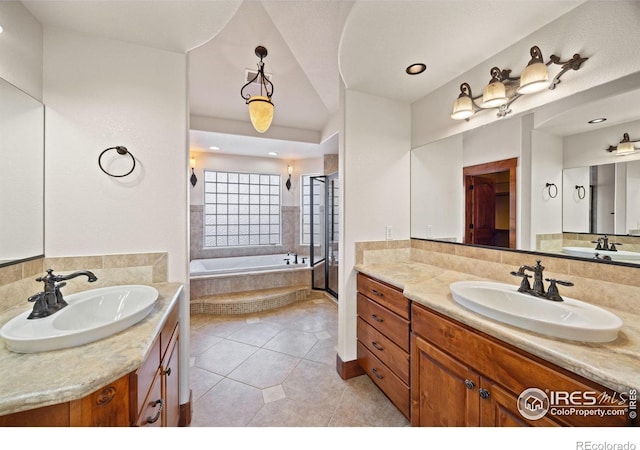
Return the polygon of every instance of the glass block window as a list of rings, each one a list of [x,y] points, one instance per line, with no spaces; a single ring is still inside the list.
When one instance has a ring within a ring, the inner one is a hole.
[[[300,228],[301,232],[301,245],[311,245],[311,223],[313,220],[314,241],[314,245],[319,245],[322,243],[321,236],[321,206],[324,202],[323,193],[323,189],[324,183],[316,182],[313,192],[313,211],[311,211],[311,177],[318,176],[313,174],[301,175],[301,206],[302,212],[300,216],[301,224]]]
[[[281,245],[281,175],[212,171],[204,170],[204,247],[224,247],[274,245]]]

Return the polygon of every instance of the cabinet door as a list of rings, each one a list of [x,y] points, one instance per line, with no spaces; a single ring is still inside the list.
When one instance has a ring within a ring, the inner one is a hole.
[[[162,383],[159,368],[155,376],[151,387],[143,405],[142,410],[134,426],[159,427],[163,425],[163,411],[166,403],[162,397]]]
[[[178,339],[176,338],[173,342],[168,351],[165,360],[167,361],[163,367],[164,396],[166,416],[165,419],[165,426],[174,427],[178,427],[180,416],[179,391],[179,372],[178,367],[179,361],[179,352]],[[175,337],[179,334],[176,328]]]
[[[417,336],[412,334],[412,355],[411,391],[412,401],[411,418],[412,426],[479,426],[479,398],[478,389],[480,381],[479,375],[465,365],[451,357]]]
[[[558,423],[547,417],[542,417],[541,419],[533,421],[523,417],[518,410],[517,405],[517,396],[511,393],[494,382],[482,378],[481,383],[485,393],[485,398],[481,398],[480,402],[481,420],[481,426],[502,427],[519,427],[542,426],[560,426]]]

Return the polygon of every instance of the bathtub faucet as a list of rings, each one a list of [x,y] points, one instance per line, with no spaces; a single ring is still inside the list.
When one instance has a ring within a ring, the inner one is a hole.
[[[287,256],[293,256],[294,258],[294,264],[298,264],[298,254],[296,253],[291,252],[287,252]]]

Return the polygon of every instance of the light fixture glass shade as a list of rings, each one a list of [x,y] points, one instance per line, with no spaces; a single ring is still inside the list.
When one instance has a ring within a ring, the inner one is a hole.
[[[274,105],[267,96],[252,96],[248,101],[250,118],[254,127],[259,133],[263,133],[267,131],[272,123],[274,111]]]
[[[520,85],[517,91],[520,94],[528,94],[540,91],[544,89],[548,86],[548,75],[547,66],[541,62],[536,62],[527,66],[523,71],[520,78]]]
[[[635,150],[633,143],[629,142],[622,142],[617,145],[616,151],[615,153],[620,156],[623,155],[627,155],[633,153]]]
[[[455,100],[452,113],[450,118],[457,120],[462,120],[470,117],[474,114],[472,98],[466,95],[461,95]]]
[[[486,86],[483,91],[482,106],[486,108],[492,108],[501,106],[507,103],[508,99],[506,95],[506,89],[504,84],[500,81],[493,81]]]

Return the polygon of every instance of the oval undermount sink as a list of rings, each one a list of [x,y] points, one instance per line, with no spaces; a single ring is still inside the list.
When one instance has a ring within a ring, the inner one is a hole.
[[[620,250],[615,251],[599,250],[587,247],[563,247],[563,253],[573,256],[576,256],[590,258],[594,258],[597,253],[601,259],[605,256],[609,256],[613,260],[623,261],[640,260],[640,252],[635,252]]]
[[[27,311],[10,320],[0,330],[0,334],[9,350],[20,353],[34,353],[78,346],[99,340],[124,330],[145,318],[152,309],[158,297],[158,291],[151,286],[139,285],[123,285],[93,289],[65,296],[68,306],[49,317],[37,319],[26,319],[31,311]]]
[[[454,300],[466,308],[494,320],[548,336],[584,342],[609,342],[615,340],[623,324],[622,320],[614,314],[599,307],[577,300],[565,297],[563,302],[557,302],[518,292],[518,286],[499,283],[479,281],[454,282],[449,286]]]

